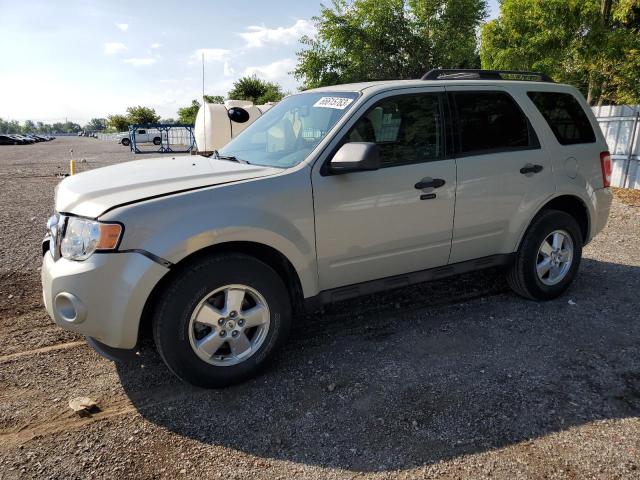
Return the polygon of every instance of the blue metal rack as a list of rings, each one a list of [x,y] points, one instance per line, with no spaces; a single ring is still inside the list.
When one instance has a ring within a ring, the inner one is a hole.
[[[183,124],[131,124],[129,128],[130,150],[137,154],[140,153],[188,153],[192,151],[196,144],[193,129],[193,125]],[[161,139],[161,142],[158,150],[139,150],[136,140],[136,131],[140,129],[153,130],[158,131]],[[170,139],[170,129],[181,128],[186,129],[189,135],[188,146],[187,150],[174,150],[171,146],[169,139]]]

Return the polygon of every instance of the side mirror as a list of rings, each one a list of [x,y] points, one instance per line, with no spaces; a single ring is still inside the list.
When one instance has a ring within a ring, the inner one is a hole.
[[[241,107],[233,107],[228,110],[228,116],[231,121],[238,123],[245,123],[250,119],[250,115],[248,111]]]
[[[369,142],[351,142],[345,144],[339,149],[331,160],[330,165],[330,171],[335,174],[339,174],[352,172],[376,170],[380,168],[380,150],[377,144]]]

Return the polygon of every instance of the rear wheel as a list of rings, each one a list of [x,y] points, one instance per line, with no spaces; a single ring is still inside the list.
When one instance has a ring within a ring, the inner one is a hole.
[[[131,142],[130,143],[130,139],[126,138],[123,138],[121,142],[123,146],[129,146]]]
[[[203,387],[220,387],[239,382],[256,374],[265,366],[286,337],[290,326],[291,310],[287,289],[279,275],[267,265],[252,257],[236,253],[204,258],[184,269],[176,276],[163,294],[154,314],[154,339],[161,356],[171,371],[184,381]]]
[[[161,144],[161,138],[159,137],[155,137],[153,140],[154,145],[156,145],[156,146]]]
[[[554,210],[545,210],[535,217],[525,235],[516,256],[515,261],[507,275],[507,280],[512,289],[518,294],[524,297],[535,300],[546,300],[556,298],[564,292],[575,278],[581,259],[583,241],[580,228],[575,219],[565,212]]]

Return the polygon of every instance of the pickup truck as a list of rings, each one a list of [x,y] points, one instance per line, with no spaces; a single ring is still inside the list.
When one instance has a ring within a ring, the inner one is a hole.
[[[139,129],[135,131],[135,138],[137,144],[144,143],[152,143],[155,145],[160,145],[162,142],[161,134],[155,130]],[[128,134],[118,137],[118,143],[124,146],[130,146],[132,140]]]

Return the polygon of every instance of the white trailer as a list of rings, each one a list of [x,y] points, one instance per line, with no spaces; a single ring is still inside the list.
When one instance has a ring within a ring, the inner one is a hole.
[[[245,129],[270,108],[274,104],[256,105],[249,101],[229,100],[222,104],[214,104],[206,103],[200,107],[196,117],[194,133],[196,141],[198,153],[207,153],[221,148],[233,138]]]

